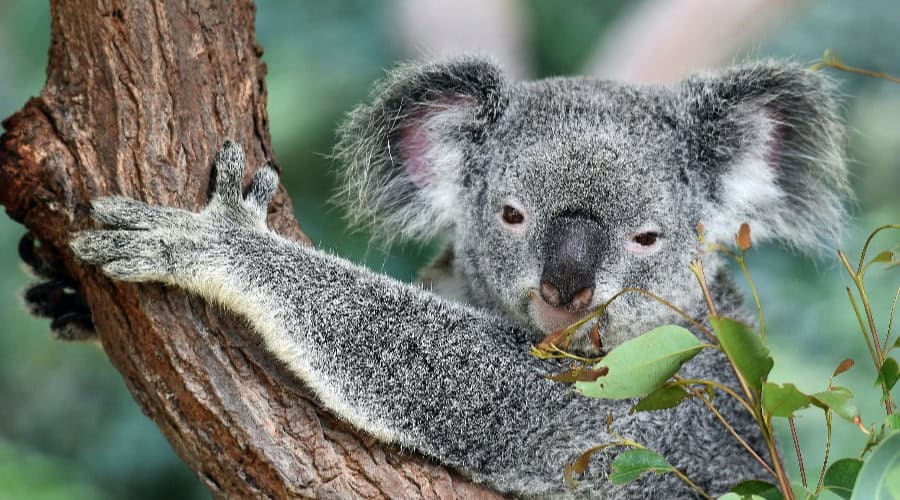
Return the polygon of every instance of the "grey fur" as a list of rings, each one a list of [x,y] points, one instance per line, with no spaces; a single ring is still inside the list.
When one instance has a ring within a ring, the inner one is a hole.
[[[528,346],[543,335],[531,305],[543,263],[544,236],[559,213],[595,220],[604,233],[594,297],[596,303],[623,287],[636,286],[659,293],[700,318],[704,303],[686,266],[699,253],[694,226],[702,220],[712,238],[729,239],[741,221],[752,220],[754,234],[808,246],[822,232],[806,224],[839,225],[847,185],[840,144],[841,130],[827,81],[787,63],[765,62],[738,67],[668,87],[644,87],[582,79],[556,79],[508,84],[488,61],[466,59],[397,69],[376,90],[372,105],[358,107],[343,128],[337,155],[345,167],[346,197],[356,222],[379,224],[383,237],[427,238],[442,232],[449,238],[447,253],[426,275],[434,287],[463,300],[449,300],[287,240],[265,228],[263,207],[275,185],[273,169],[257,175],[243,200],[239,195],[244,165],[239,146],[228,143],[217,159],[217,187],[207,208],[198,214],[117,198],[97,199],[94,216],[110,229],[79,233],[70,244],[75,254],[118,280],[162,282],[184,287],[247,317],[275,355],[310,385],[326,406],[363,430],[436,459],[502,491],[524,497],[679,498],[693,495],[675,476],[650,474],[621,489],[605,479],[614,452],[598,453],[576,490],[565,489],[561,468],[590,446],[609,441],[604,422],[611,413],[614,431],[656,449],[708,491],[718,494],[741,479],[764,478],[764,472],[699,403],[691,400],[674,410],[628,414],[632,402],[586,399],[544,377],[564,367],[529,356]],[[607,349],[660,324],[680,322],[669,310],[631,294],[613,304],[601,331]],[[744,318],[740,300],[717,257],[708,254],[704,260],[721,313]],[[710,378],[735,385],[722,357],[708,350],[683,367],[684,376]],[[742,435],[759,448],[760,439],[749,416],[721,393],[715,403]],[[499,209],[508,201],[522,208],[528,223],[511,229],[500,222]],[[628,237],[649,227],[662,235],[657,245],[635,248]],[[748,175],[757,185],[748,193],[734,191],[741,184],[727,175]],[[782,129],[768,138],[776,115]]]

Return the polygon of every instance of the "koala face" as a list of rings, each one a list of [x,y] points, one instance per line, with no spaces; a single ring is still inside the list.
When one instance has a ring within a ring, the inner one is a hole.
[[[453,240],[457,257],[477,302],[496,307],[544,334],[569,325],[624,288],[641,288],[668,297],[678,297],[681,305],[688,308],[700,298],[687,266],[698,251],[696,228],[700,206],[685,174],[687,149],[661,94],[635,101],[633,89],[602,82],[568,79],[556,79],[518,85],[510,90],[506,111],[470,160],[473,170],[482,173],[461,189],[462,223],[457,225]],[[608,322],[623,314],[628,318],[616,330],[616,337],[627,337],[624,327],[634,331],[663,318],[642,316],[616,304],[609,311]],[[668,312],[660,309],[654,316]]]
[[[798,247],[810,247],[831,236],[845,214],[840,202],[848,193],[846,170],[842,160],[842,131],[827,79],[790,63],[765,61],[692,77],[674,86],[639,86],[570,77],[508,84],[493,64],[472,58],[428,65],[400,67],[376,89],[374,103],[357,108],[344,125],[335,155],[344,163],[344,198],[356,223],[374,223],[384,238],[426,239],[442,233],[453,242],[456,272],[463,276],[469,301],[505,314],[542,335],[571,324],[624,288],[639,288],[660,295],[691,314],[702,314],[701,292],[687,266],[701,252],[695,228],[702,222],[709,241],[729,244],[742,221],[751,224],[755,242],[772,237]],[[672,311],[644,297],[630,293],[615,301],[604,317],[601,335],[606,348],[674,319]],[[721,265],[713,255],[704,258],[708,276],[714,276]]]

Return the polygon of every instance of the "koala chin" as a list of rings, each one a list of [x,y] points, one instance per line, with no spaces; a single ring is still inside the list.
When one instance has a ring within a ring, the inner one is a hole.
[[[843,150],[844,133],[830,80],[787,61],[761,61],[696,75],[670,86],[644,86],[582,78],[510,82],[493,63],[475,57],[396,67],[374,90],[371,102],[354,109],[340,129],[336,155],[343,183],[341,198],[353,223],[371,225],[385,241],[445,239],[446,249],[422,275],[423,286],[402,283],[281,237],[265,227],[265,208],[278,180],[273,169],[261,169],[247,190],[241,189],[245,161],[239,145],[227,143],[217,159],[217,186],[209,206],[199,213],[149,205],[122,197],[94,200],[94,216],[108,229],[79,233],[70,244],[76,255],[117,280],[163,282],[190,290],[245,316],[272,352],[309,385],[327,407],[363,431],[430,457],[506,494],[531,498],[691,498],[692,492],[672,474],[648,474],[621,488],[606,480],[614,452],[597,452],[575,490],[565,487],[562,468],[591,446],[611,440],[604,422],[611,414],[613,431],[659,452],[710,494],[721,494],[739,480],[765,478],[765,472],[699,402],[690,400],[671,410],[631,414],[632,402],[583,398],[545,376],[563,370],[563,364],[530,357],[529,346],[544,335],[579,319],[623,288],[640,288],[661,296],[700,319],[704,317],[702,298],[688,265],[701,255],[720,314],[745,318],[742,302],[718,257],[703,254],[695,229],[702,222],[707,240],[730,245],[740,223],[749,222],[756,241],[773,239],[795,248],[813,249],[836,238],[846,216],[842,205],[849,193]],[[625,294],[610,306],[599,331],[604,349],[611,348],[657,325],[686,322],[644,295]],[[717,353],[707,350],[681,368],[685,378],[704,377],[734,386],[734,376]],[[719,410],[751,445],[762,448],[752,417],[723,393],[715,399]],[[588,351],[594,347],[583,337],[576,348]]]

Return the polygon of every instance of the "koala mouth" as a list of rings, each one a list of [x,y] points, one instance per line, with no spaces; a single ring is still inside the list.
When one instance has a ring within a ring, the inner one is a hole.
[[[529,315],[538,328],[546,334],[552,333],[568,326],[587,316],[592,311],[592,307],[586,305],[578,309],[572,310],[564,306],[558,307],[553,306],[544,301],[539,293],[535,290],[531,290],[529,294]]]

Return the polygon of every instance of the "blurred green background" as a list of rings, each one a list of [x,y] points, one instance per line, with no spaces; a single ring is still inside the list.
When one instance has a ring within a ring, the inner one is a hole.
[[[49,340],[46,322],[29,318],[19,307],[17,295],[28,279],[19,266],[15,248],[23,228],[0,216],[0,325],[6,325],[0,335],[0,498],[202,498],[208,496],[188,468],[179,461],[151,421],[142,415],[117,374],[96,346],[66,344]],[[353,260],[409,281],[433,249],[397,246],[389,254],[368,243],[366,234],[347,234],[339,213],[325,204],[335,185],[325,156],[333,145],[335,123],[356,103],[364,99],[372,83],[394,62],[423,54],[420,46],[404,38],[398,1],[258,1],[257,31],[269,68],[268,84],[272,139],[299,217],[307,233],[319,244]],[[807,391],[820,390],[834,367],[846,356],[858,360],[857,367],[840,379],[859,396],[865,422],[880,421],[878,394],[872,387],[874,376],[843,288],[849,283],[830,252],[815,260],[766,246],[752,251],[749,261],[760,288],[776,359],[775,380],[794,382]],[[798,2],[794,9],[769,22],[729,56],[787,56],[810,62],[832,47],[845,63],[900,75],[896,46],[900,38],[900,8],[895,0],[838,1]],[[840,82],[852,131],[849,142],[854,184],[858,198],[844,247],[853,259],[871,227],[900,220],[900,85],[829,70]],[[582,73],[605,34],[628,14],[624,1],[609,2],[532,0],[513,4],[518,16],[505,19],[521,37],[518,63],[527,77]],[[49,37],[49,13],[44,1],[0,0],[0,118],[11,114],[42,88]],[[816,474],[824,442],[823,419],[814,411],[797,420],[811,476]],[[884,328],[900,272],[872,271],[867,281],[879,324]],[[833,458],[857,453],[865,438],[853,426],[836,421]],[[787,463],[795,464],[786,429],[781,429],[780,441]],[[894,247],[899,239],[894,235],[878,240],[875,250]]]

